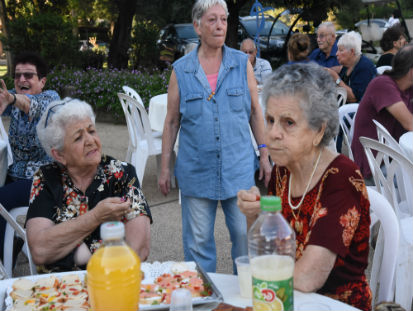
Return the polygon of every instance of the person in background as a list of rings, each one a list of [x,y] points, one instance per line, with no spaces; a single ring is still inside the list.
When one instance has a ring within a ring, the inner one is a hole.
[[[361,49],[362,39],[359,33],[353,31],[345,33],[338,41],[337,59],[342,67],[339,73],[331,69],[327,69],[337,86],[344,87],[347,92],[347,102],[360,102],[369,83],[377,74],[376,68],[372,62],[366,57],[361,54]]]
[[[375,67],[386,66],[391,66],[393,57],[397,52],[400,48],[407,44],[407,41],[403,31],[398,23],[390,28],[386,29],[383,34],[382,38],[380,41],[380,45],[384,53],[380,57]]]
[[[338,72],[340,64],[339,63],[336,56],[337,50],[335,27],[332,22],[324,22],[318,27],[317,32],[317,40],[318,48],[312,51],[309,58],[313,61],[324,67],[331,68]]]
[[[10,117],[9,134],[9,140],[13,156],[13,162],[9,169],[4,187],[0,187],[0,203],[8,210],[17,207],[28,206],[33,175],[40,166],[50,162],[51,158],[47,154],[42,147],[38,139],[36,132],[36,126],[45,110],[52,101],[60,99],[59,95],[53,90],[42,91],[47,81],[48,66],[45,61],[40,55],[30,52],[23,52],[15,57],[13,70],[14,78],[14,89],[8,91],[3,80],[1,80],[0,93],[0,115]],[[0,254],[2,259],[4,234],[6,222],[0,216]]]
[[[368,161],[363,148],[359,140],[360,136],[371,137],[369,138],[377,139],[376,127],[372,120],[376,120],[384,126],[397,141],[401,135],[407,131],[413,131],[413,44],[411,43],[401,48],[396,54],[393,59],[393,65],[392,69],[377,77],[371,81],[362,100],[359,105],[354,124],[354,133],[351,147],[353,152],[355,162],[360,168],[364,178],[372,182],[372,177]]]
[[[399,18],[401,17],[401,13],[400,10],[396,9],[392,12],[392,16],[389,19],[385,25],[385,27],[389,28],[394,26],[395,25],[400,24],[400,22]]]
[[[268,183],[271,171],[271,166],[264,141],[264,125],[263,114],[258,101],[257,87],[252,66],[246,54],[225,46],[228,10],[225,0],[197,0],[193,6],[192,15],[194,28],[200,38],[200,43],[197,48],[174,63],[168,90],[168,106],[162,139],[162,150],[161,171],[158,183],[161,191],[166,196],[170,190],[170,175],[169,167],[171,155],[179,130],[179,147],[175,168],[175,172],[181,193],[183,246],[185,261],[197,261],[206,272],[216,272],[216,250],[214,236],[214,228],[217,206],[220,201],[224,213],[232,244],[232,259],[247,254],[247,237],[245,217],[239,210],[235,201],[238,190],[248,188],[255,184],[254,177],[257,159],[251,139],[250,127],[257,143],[260,154],[260,165],[259,178]]]
[[[47,153],[54,159],[53,163],[41,167],[34,176],[26,225],[28,241],[33,260],[38,265],[38,271],[44,273],[84,269],[93,252],[101,245],[99,226],[104,222],[117,220],[125,222],[125,237],[128,244],[144,262],[149,254],[151,213],[138,181],[134,167],[111,157],[102,155],[100,139],[95,128],[95,117],[90,105],[77,99],[65,98],[65,100],[53,102],[45,112],[37,125],[37,131],[39,139]]]
[[[271,64],[266,60],[262,58],[257,57],[257,47],[252,39],[247,38],[242,41],[240,48],[240,50],[248,55],[249,60],[253,67],[254,73],[255,79],[256,77],[257,84],[262,85],[265,79],[272,71]]]
[[[310,51],[311,45],[310,39],[307,34],[296,33],[291,36],[288,42],[287,46],[288,64],[299,63],[306,63],[310,61],[308,57]]]
[[[275,163],[268,189],[268,194],[280,196],[282,203],[282,213],[296,233],[296,260],[293,279],[294,288],[304,292],[316,292],[344,302],[362,310],[371,310],[372,294],[365,273],[368,264],[370,215],[367,191],[358,167],[345,156],[329,150],[327,146],[331,139],[336,135],[338,126],[338,114],[335,85],[326,71],[318,65],[311,63],[305,64],[294,64],[280,67],[268,79],[264,86],[263,99],[266,105],[266,130],[265,141],[272,159]],[[240,210],[246,215],[249,226],[253,223],[260,211],[260,190],[256,187],[238,192],[238,203]]]

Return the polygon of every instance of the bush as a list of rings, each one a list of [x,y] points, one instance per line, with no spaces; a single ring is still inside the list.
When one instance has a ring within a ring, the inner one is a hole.
[[[78,41],[72,32],[72,23],[61,16],[51,13],[45,13],[41,14],[36,14],[23,17],[19,17],[9,22],[9,32],[11,35],[7,39],[3,37],[2,40],[6,49],[10,50],[13,55],[17,55],[20,51],[35,51],[41,54],[47,60],[48,64],[51,68],[57,65],[64,64],[71,66],[79,66],[79,60]]]
[[[148,107],[150,98],[154,96],[167,92],[167,86],[169,82],[170,70],[149,72],[145,70],[135,70],[99,69],[89,68],[86,70],[63,68],[53,70],[49,75],[45,89],[51,89],[56,90],[62,97],[69,86],[72,92],[71,96],[85,101],[92,105],[96,112],[109,112],[113,117],[114,121],[123,120],[123,111],[119,100],[117,96],[117,92],[123,92],[122,86],[127,85],[136,90],[141,97],[146,107]]]

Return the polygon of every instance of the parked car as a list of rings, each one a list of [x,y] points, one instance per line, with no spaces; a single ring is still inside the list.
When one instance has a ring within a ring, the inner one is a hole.
[[[259,44],[260,56],[269,60],[277,60],[283,57],[285,43],[289,32],[289,28],[286,24],[279,20],[273,25],[274,19],[272,16],[266,16],[264,26],[259,34]],[[250,38],[254,40],[258,28],[256,16],[245,16],[239,18],[239,24],[238,33],[239,45],[245,38]]]
[[[359,29],[360,29],[360,25],[365,24],[363,25],[368,25],[369,21],[371,23],[377,24],[383,31],[386,29],[387,29],[386,22],[387,24],[387,20],[379,18],[370,18],[372,19],[367,20],[369,19],[362,20],[356,23],[355,26],[356,27]]]
[[[199,38],[194,29],[192,23],[185,23],[183,24],[170,24],[161,29],[157,42],[157,46],[160,51],[160,60],[170,62],[172,62],[187,53],[191,49],[199,42]]]

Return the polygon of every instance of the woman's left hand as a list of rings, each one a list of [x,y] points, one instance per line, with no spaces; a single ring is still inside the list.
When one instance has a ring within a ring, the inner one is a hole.
[[[131,203],[128,197],[127,201],[123,201],[121,197],[109,197],[99,202],[94,209],[89,212],[94,214],[99,223],[102,223],[108,221],[121,220],[123,216],[125,216],[130,210]]]
[[[272,167],[268,155],[266,156],[261,156],[260,159],[259,179],[260,181],[264,177],[265,186],[267,187],[271,177]]]

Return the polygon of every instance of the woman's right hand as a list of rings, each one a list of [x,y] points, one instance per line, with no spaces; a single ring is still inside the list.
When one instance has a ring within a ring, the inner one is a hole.
[[[259,190],[255,185],[248,190],[240,190],[237,194],[237,204],[243,214],[248,218],[255,218],[260,212],[260,192]]]
[[[109,221],[121,220],[123,216],[130,212],[131,203],[129,198],[125,201],[119,197],[109,197],[99,202],[94,209],[91,210],[94,214],[100,224]]]
[[[170,191],[170,180],[171,178],[169,169],[162,169],[159,176],[158,183],[160,190],[162,193],[162,194],[166,196]]]

